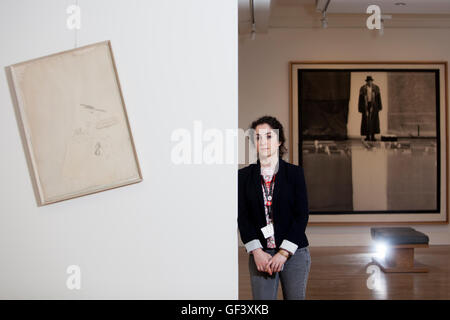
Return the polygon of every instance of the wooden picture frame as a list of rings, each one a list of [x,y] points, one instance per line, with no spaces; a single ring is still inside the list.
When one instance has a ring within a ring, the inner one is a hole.
[[[12,65],[5,68],[21,137],[38,206],[45,205],[139,182],[143,180],[130,127],[110,41],[104,41]]]
[[[289,65],[289,91],[290,107],[289,158],[292,163],[304,166],[310,204],[310,225],[377,225],[420,224],[448,224],[448,83],[447,62],[439,61],[375,62],[291,61]],[[372,83],[377,84],[378,80],[379,84],[370,97],[376,97],[376,91],[383,104],[383,110],[376,110],[377,102],[371,101],[367,104],[368,96],[365,84]],[[378,121],[364,123],[364,114],[375,114]],[[374,132],[376,141],[370,141]],[[373,173],[368,173],[367,167],[372,168]]]

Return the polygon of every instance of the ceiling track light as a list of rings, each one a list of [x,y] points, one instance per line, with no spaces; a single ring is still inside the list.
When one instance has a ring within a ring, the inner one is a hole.
[[[325,29],[328,27],[327,12],[328,7],[331,1],[332,0],[316,0],[316,11],[320,12],[322,13],[321,24],[322,28]]]
[[[382,36],[384,35],[384,24],[385,20],[393,19],[391,15],[382,15],[380,21],[380,29],[377,31],[379,31],[379,35]]]
[[[251,24],[252,22],[251,29],[251,36],[250,34],[251,40],[255,40],[256,38],[256,26],[255,19],[254,4],[254,0],[248,0],[250,1],[251,19]]]
[[[327,11],[329,5],[331,1],[332,0],[316,0],[316,11],[320,12],[324,13],[323,12]]]
[[[251,40],[255,40],[256,38],[256,27],[255,23],[252,24],[251,35]]]
[[[325,10],[322,14],[321,25],[322,23],[322,28],[325,29],[328,27],[328,24],[326,12]]]

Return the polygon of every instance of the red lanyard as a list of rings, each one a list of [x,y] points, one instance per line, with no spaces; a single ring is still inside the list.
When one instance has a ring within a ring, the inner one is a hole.
[[[271,181],[264,181],[263,176],[261,176],[262,183],[263,187],[264,193],[266,200],[265,204],[268,208],[268,213],[270,220],[273,220],[272,213],[272,203],[273,195],[274,185],[276,174],[274,174]]]

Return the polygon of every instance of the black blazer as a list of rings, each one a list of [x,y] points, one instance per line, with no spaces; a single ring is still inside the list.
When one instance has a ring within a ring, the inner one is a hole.
[[[272,204],[273,208],[274,232],[276,247],[279,248],[283,240],[287,240],[298,245],[298,249],[305,247],[309,245],[305,232],[309,217],[309,213],[306,187],[303,168],[299,166],[291,164],[279,158],[279,166],[275,181]],[[253,240],[258,239],[265,250],[267,247],[267,241],[264,237],[261,228],[266,226],[263,192],[261,184],[260,161],[258,160],[256,164],[252,164],[238,171],[238,225],[242,241],[246,243]]]

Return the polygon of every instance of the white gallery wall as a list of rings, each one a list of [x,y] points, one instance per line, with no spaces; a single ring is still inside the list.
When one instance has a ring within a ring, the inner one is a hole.
[[[245,129],[257,118],[266,114],[275,116],[282,122],[288,139],[289,133],[289,61],[296,61],[450,61],[450,29],[416,29],[385,29],[383,36],[379,36],[378,32],[362,28],[333,28],[323,29],[299,28],[295,29],[281,28],[273,28],[266,34],[257,34],[256,39],[252,41],[249,36],[240,36],[239,41],[239,127]],[[312,246],[367,245],[371,243],[370,226],[329,227],[309,226],[306,232]],[[450,244],[450,225],[411,225],[416,229],[426,233],[430,238],[430,244]]]
[[[176,165],[171,162],[171,150],[176,143],[171,141],[172,132],[181,127],[193,132],[194,121],[201,121],[203,128],[232,129],[238,127],[238,64],[237,5],[234,1],[78,0],[81,10],[81,29],[76,33],[66,28],[66,8],[77,1],[45,0],[1,0],[0,5],[0,63],[2,67],[49,54],[100,41],[111,40],[135,144],[144,180],[140,183],[42,207],[37,207],[5,75],[0,76],[0,144],[1,148],[0,187],[0,299],[55,299],[236,299],[238,295],[237,236],[237,164],[217,165],[198,164]],[[67,269],[71,264],[81,267],[81,290],[70,290],[66,287]]]

